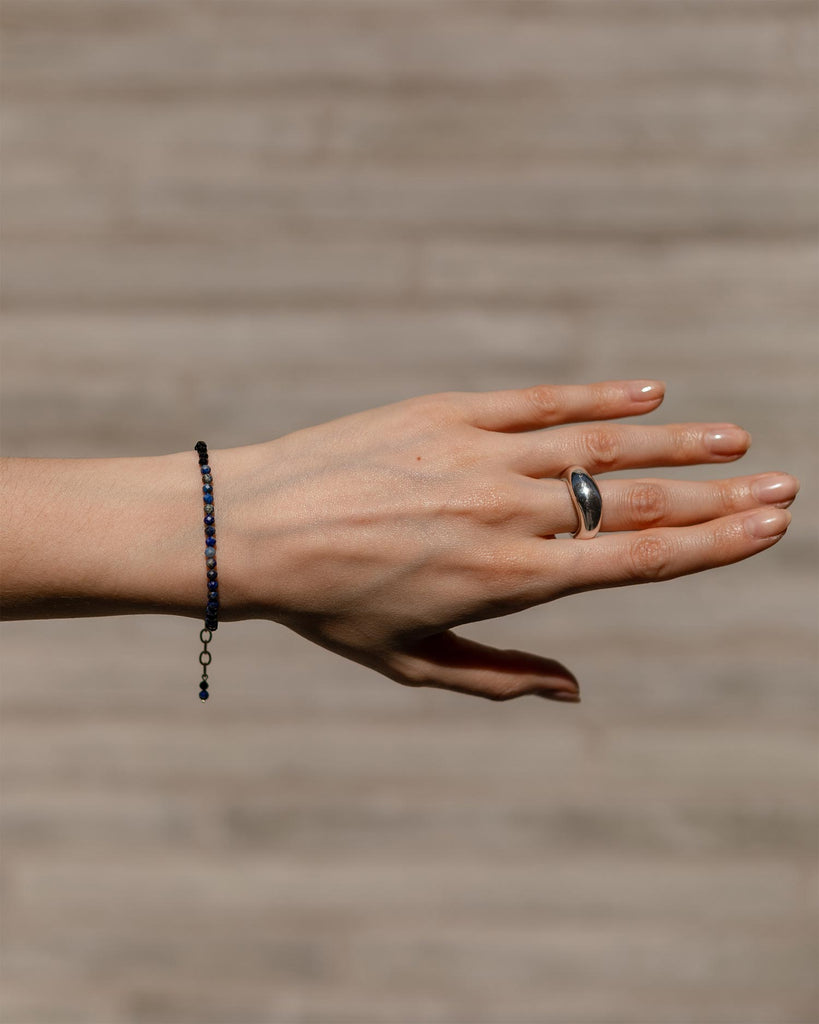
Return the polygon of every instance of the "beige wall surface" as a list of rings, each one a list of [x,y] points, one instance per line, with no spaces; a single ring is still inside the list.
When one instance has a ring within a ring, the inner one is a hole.
[[[269,623],[236,623],[218,632],[209,705],[196,701],[196,622],[159,616],[7,623],[2,627],[3,1022],[202,1024],[805,1024],[817,1022],[816,354],[817,4],[797,0],[7,0],[2,4],[3,452],[9,455],[134,455],[253,443],[345,413],[424,392],[643,376],[666,378],[669,397],[652,421],[737,420],[755,436],[741,470],[791,469],[804,482],[789,537],[755,560],[668,584],[589,594],[464,630],[472,636],[561,658],[578,673],[585,699],[578,708],[525,700],[501,706],[438,691],[409,691]],[[716,466],[679,474],[716,479]]]

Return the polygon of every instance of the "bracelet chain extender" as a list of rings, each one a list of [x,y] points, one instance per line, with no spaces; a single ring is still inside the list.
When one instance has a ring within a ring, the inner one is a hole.
[[[200,631],[200,640],[204,646],[199,655],[199,662],[202,667],[199,695],[200,701],[205,702],[209,697],[208,668],[212,659],[208,646],[218,625],[219,601],[219,591],[216,552],[216,536],[212,470],[209,464],[207,444],[200,440],[195,446],[199,459],[204,505],[205,558],[207,589],[207,599],[204,617],[204,626]]]

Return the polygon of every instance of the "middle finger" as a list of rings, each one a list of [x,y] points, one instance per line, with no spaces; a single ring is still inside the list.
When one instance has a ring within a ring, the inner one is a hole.
[[[569,465],[581,465],[591,474],[629,469],[730,462],[744,455],[750,445],[751,438],[747,431],[733,424],[686,423],[657,426],[595,423],[557,428],[514,435],[509,467],[525,475],[539,478],[559,476]]]

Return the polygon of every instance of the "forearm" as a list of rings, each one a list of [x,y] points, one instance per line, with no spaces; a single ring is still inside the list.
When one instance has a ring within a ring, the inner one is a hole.
[[[72,459],[10,458],[0,459],[0,491],[3,509],[0,536],[0,614],[7,619],[158,613],[202,616],[205,599],[201,486],[195,452],[152,457]]]

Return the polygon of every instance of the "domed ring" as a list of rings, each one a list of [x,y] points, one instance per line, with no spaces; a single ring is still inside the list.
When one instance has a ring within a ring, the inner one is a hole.
[[[574,539],[591,539],[599,532],[602,515],[602,498],[598,487],[594,479],[582,466],[571,466],[560,475],[566,480],[572,502],[576,512],[578,521],[578,528],[573,534]]]

